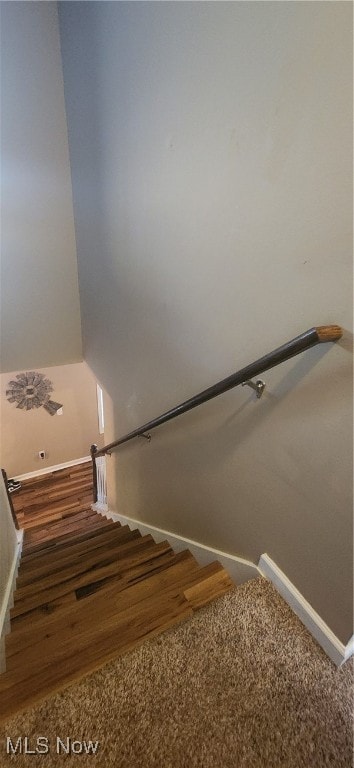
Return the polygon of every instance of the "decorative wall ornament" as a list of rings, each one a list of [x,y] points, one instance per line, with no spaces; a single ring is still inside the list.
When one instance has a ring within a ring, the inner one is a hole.
[[[52,383],[41,373],[31,371],[15,375],[16,379],[9,382],[6,394],[8,401],[12,403],[17,402],[17,408],[27,410],[42,407],[51,415],[55,415],[62,405],[50,399],[50,393],[52,393],[54,388]]]

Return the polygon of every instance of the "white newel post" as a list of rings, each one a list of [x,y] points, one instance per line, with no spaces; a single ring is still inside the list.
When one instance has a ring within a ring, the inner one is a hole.
[[[93,506],[96,510],[104,512],[108,511],[107,498],[106,470],[106,456],[98,456],[95,460],[96,464],[97,480],[97,502]]]

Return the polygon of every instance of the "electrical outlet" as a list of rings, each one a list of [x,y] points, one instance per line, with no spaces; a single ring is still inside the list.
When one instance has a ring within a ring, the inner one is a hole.
[[[46,457],[46,452],[43,450],[42,450],[38,452],[38,457],[42,460],[44,460]]]

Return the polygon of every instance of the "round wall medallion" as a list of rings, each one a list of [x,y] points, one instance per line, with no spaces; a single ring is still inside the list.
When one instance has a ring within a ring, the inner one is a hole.
[[[17,403],[16,407],[27,411],[35,408],[44,407],[47,412],[54,415],[63,405],[50,400],[50,394],[53,390],[52,382],[41,373],[31,371],[15,375],[16,379],[9,382],[6,392],[6,396],[9,402],[13,403]]]

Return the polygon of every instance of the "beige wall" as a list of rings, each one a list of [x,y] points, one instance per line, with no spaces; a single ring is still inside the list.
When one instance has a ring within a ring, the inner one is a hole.
[[[351,374],[352,176],[352,6],[347,3],[64,3],[60,4],[61,35],[76,223],[85,356],[114,403],[108,438],[121,435],[241,367],[312,326],[335,322],[347,329],[342,342],[313,350],[264,375],[268,390],[259,402],[249,390],[240,388],[158,429],[150,446],[143,439],[121,448],[114,458],[117,494],[113,503],[120,512],[257,562],[260,554],[267,551],[344,643],[352,632],[352,395]]]
[[[56,2],[1,2],[1,65],[2,132],[1,291],[1,345],[0,349],[1,371],[63,364],[82,360],[81,328],[69,158]]]
[[[1,465],[10,477],[42,469],[89,455],[92,442],[103,446],[103,437],[98,434],[98,423],[96,389],[96,380],[86,363],[77,363],[68,365],[39,369],[52,383],[54,387],[51,399],[63,405],[63,414],[51,416],[42,407],[28,411],[17,408],[15,403],[10,403],[5,396],[9,381],[15,377],[17,372],[1,375]],[[46,450],[46,457],[43,461],[37,456],[40,450]]]

